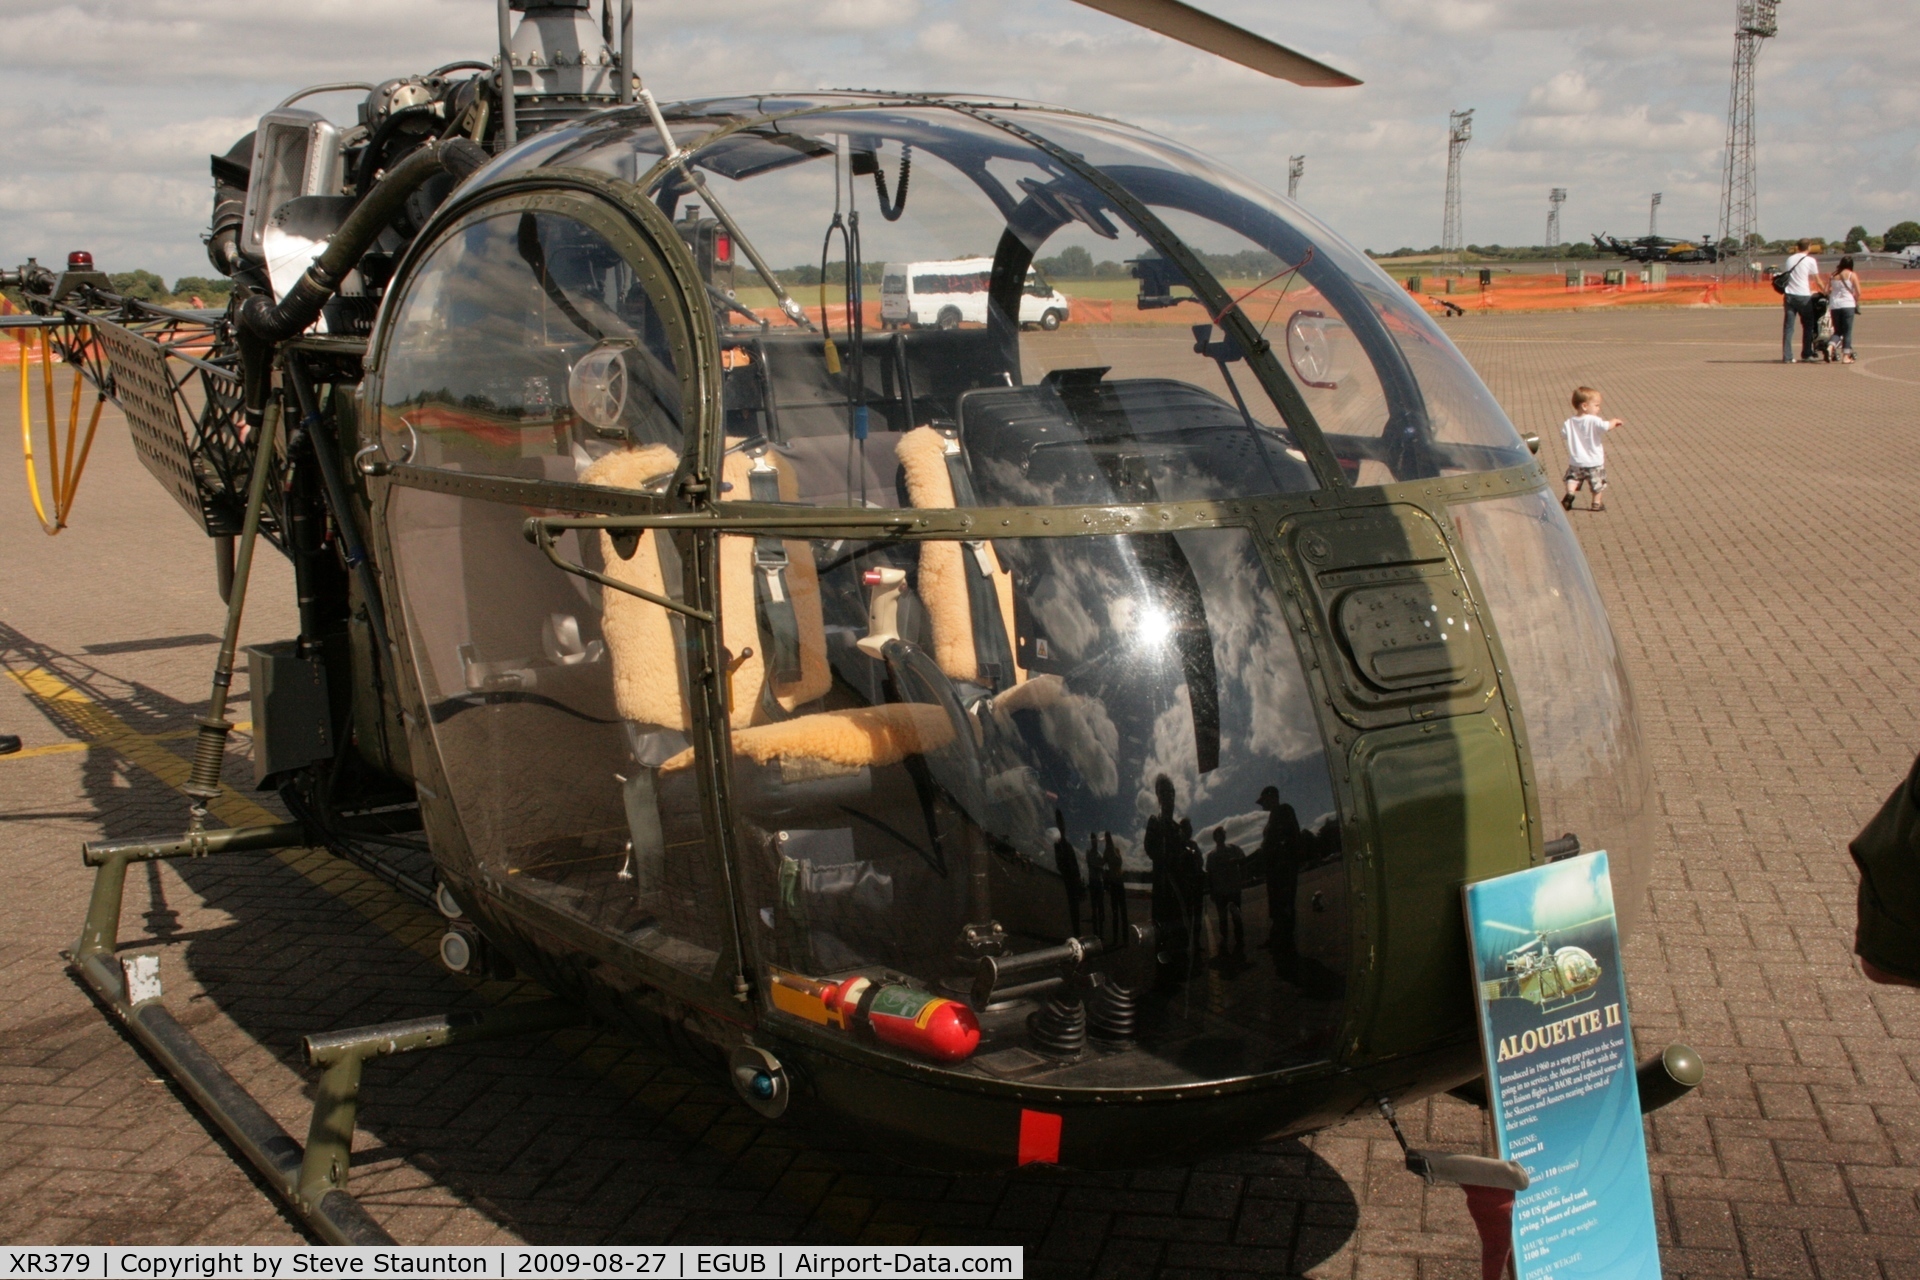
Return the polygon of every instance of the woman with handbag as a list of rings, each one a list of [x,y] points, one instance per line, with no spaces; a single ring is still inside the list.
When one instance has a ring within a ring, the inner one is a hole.
[[[1841,346],[1843,363],[1854,363],[1854,354],[1852,336],[1860,298],[1860,282],[1854,268],[1854,258],[1850,255],[1842,257],[1828,283],[1829,310],[1836,340]]]

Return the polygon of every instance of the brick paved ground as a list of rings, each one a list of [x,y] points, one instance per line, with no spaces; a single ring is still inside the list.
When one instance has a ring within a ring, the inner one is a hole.
[[[1920,1278],[1920,993],[1871,988],[1849,966],[1853,878],[1843,845],[1898,778],[1917,746],[1914,542],[1920,523],[1920,308],[1870,310],[1860,322],[1864,363],[1851,369],[1777,367],[1771,313],[1709,312],[1456,320],[1452,331],[1523,427],[1551,439],[1575,381],[1599,384],[1628,425],[1611,447],[1612,511],[1575,519],[1631,659],[1659,789],[1661,850],[1646,927],[1627,949],[1636,1019],[1647,1044],[1685,1037],[1707,1056],[1710,1083],[1654,1121],[1649,1134],[1669,1272],[1678,1275]],[[713,1083],[609,1041],[574,1033],[535,1043],[426,1054],[372,1067],[353,1181],[370,1210],[403,1240],[940,1240],[1024,1243],[1035,1275],[1305,1273],[1328,1277],[1466,1277],[1476,1274],[1472,1233],[1457,1192],[1422,1188],[1372,1121],[1192,1167],[1099,1178],[1050,1171],[960,1180],[883,1167],[828,1136],[757,1122]],[[0,726],[25,734],[30,752],[0,760],[0,862],[10,879],[0,934],[0,1240],[296,1241],[299,1232],[62,968],[86,900],[77,842],[175,829],[189,718],[203,705],[219,616],[204,542],[133,459],[122,428],[110,418],[81,491],[75,529],[51,541],[37,532],[16,481],[0,486],[0,665]],[[162,953],[170,1005],[296,1135],[304,1132],[309,1081],[292,1054],[300,1033],[485,999],[429,960],[434,921],[358,871],[321,856],[296,854],[157,865],[130,878],[122,939]],[[1446,1100],[1408,1110],[1421,1140],[1466,1149],[1480,1141],[1479,1113]],[[269,557],[246,628],[257,641],[293,631],[284,565]]]

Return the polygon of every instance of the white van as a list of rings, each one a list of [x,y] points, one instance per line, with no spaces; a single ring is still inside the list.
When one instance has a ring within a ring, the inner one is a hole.
[[[959,260],[885,264],[882,283],[881,320],[885,327],[935,327],[949,330],[963,323],[986,324],[992,259],[982,257]],[[1036,270],[1029,267],[1020,305],[1020,323],[1054,331],[1068,317],[1070,304],[1066,296],[1054,289]]]

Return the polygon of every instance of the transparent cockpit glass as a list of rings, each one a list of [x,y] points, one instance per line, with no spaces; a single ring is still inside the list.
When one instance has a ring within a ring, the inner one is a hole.
[[[1530,456],[1507,417],[1455,347],[1406,294],[1372,262],[1294,204],[1169,141],[1114,122],[1043,111],[1020,113],[1020,124],[1079,154],[1149,206],[1181,208],[1236,231],[1286,263],[1301,263],[1300,280],[1324,293],[1378,370],[1392,416],[1370,428],[1343,415],[1323,425],[1350,478],[1362,485],[1522,465]],[[1311,332],[1294,341],[1296,353],[1316,335]],[[1298,355],[1288,362],[1299,372]]]
[[[1630,682],[1597,590],[1576,539],[1551,493],[1543,492],[1456,505],[1451,512],[1487,602],[1519,694],[1531,752],[1545,839],[1576,835],[1582,851],[1608,850],[1622,930],[1628,930],[1640,911],[1654,853],[1650,774],[1643,754]]]
[[[1129,537],[925,542],[784,540],[778,591],[762,585],[769,557],[722,551],[723,592],[761,601],[759,635],[730,634],[730,651],[756,637],[768,662],[734,685],[733,820],[754,946],[779,982],[836,983],[861,974],[976,1003],[984,1040],[957,1070],[1072,1087],[1149,1087],[1236,1076],[1325,1058],[1340,1016],[1348,943],[1347,877],[1327,762],[1297,652],[1252,536],[1237,529]],[[1050,1005],[1070,1022],[1076,1009],[1097,1027],[1131,1026],[1125,1040],[1094,1037],[1069,1062],[1028,1022]],[[1095,954],[1063,986],[1058,958],[1021,974],[1024,958],[1072,940]],[[987,955],[1008,975],[987,992],[975,986]],[[792,600],[792,627],[773,627],[767,600]],[[786,684],[762,673],[786,662],[794,675]]]
[[[397,308],[383,349],[379,419],[387,454],[417,465],[525,478],[573,481],[597,458],[617,447],[663,445],[678,449],[682,438],[681,384],[660,299],[650,295],[639,266],[647,256],[635,234],[621,233],[611,209],[590,224],[554,211],[517,210],[478,215],[446,236],[421,263]]]
[[[526,508],[395,486],[388,517],[407,635],[439,763],[471,852],[497,890],[586,923],[634,953],[693,979],[711,979],[729,934],[729,907],[692,771],[662,778],[654,766],[688,746],[686,632],[665,610],[640,617],[640,602],[557,570],[523,536]],[[678,596],[679,562],[668,540],[649,533],[623,560],[603,535],[568,532],[557,540],[561,556]],[[586,474],[588,483],[624,484],[661,464],[645,450],[619,455]]]
[[[1292,492],[1315,487],[1304,454],[1280,422],[1237,340],[1216,323],[1176,265],[1116,216],[1106,219],[1116,234],[1105,239],[1080,223],[1065,225],[1037,250],[1046,276],[1074,295],[1077,320],[1055,332],[1029,333],[1022,344],[1030,379],[1071,378],[1073,370],[1121,363],[1168,376],[1121,389],[1107,403],[1084,406],[1065,386],[1061,404],[1042,396],[992,397],[1013,402],[991,422],[963,423],[961,437],[970,452],[991,432],[996,501],[1023,503],[1179,500],[1233,496],[1247,474],[1262,475],[1274,492]],[[1241,307],[1324,432],[1350,430],[1378,437],[1389,414],[1379,375],[1337,306],[1296,268],[1242,234],[1202,214],[1161,206],[1151,211]],[[1058,483],[1063,467],[1047,455],[1079,454],[1072,472],[1102,477],[1092,488]],[[1171,395],[1165,382],[1182,374],[1199,394]],[[1059,426],[1036,419],[1042,408],[1051,406]],[[1072,444],[1059,435],[1063,427],[1076,427]],[[1164,435],[1180,442],[1176,450],[1160,443]]]
[[[671,127],[695,141],[693,162],[707,189],[668,169],[650,191],[695,251],[722,329],[729,436],[766,439],[791,460],[799,477],[798,501],[819,505],[894,506],[915,501],[897,451],[906,433],[931,425],[969,452],[979,437],[1020,470],[1022,484],[947,497],[952,502],[1174,501],[1308,490],[1317,484],[1290,427],[1224,332],[1194,332],[1208,320],[1160,246],[1068,166],[1006,131],[947,108],[876,104],[807,109],[792,103],[751,105],[778,115],[729,132],[716,128],[717,103]],[[543,162],[618,173],[651,172],[661,151],[652,127],[614,128],[605,116]]]

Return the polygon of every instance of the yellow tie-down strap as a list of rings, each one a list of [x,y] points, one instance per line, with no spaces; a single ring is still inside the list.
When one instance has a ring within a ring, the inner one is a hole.
[[[44,393],[47,434],[46,459],[51,491],[51,516],[43,499],[34,454],[30,365],[34,330],[16,329],[13,333],[20,346],[20,420],[27,485],[38,520],[47,536],[56,535],[67,526],[79,482],[87,461],[106,399],[104,392],[97,393],[83,438],[78,435],[83,396],[83,373],[75,363],[67,416],[64,457],[61,450],[54,372],[54,349],[50,330],[38,329],[40,377]],[[72,331],[75,341],[83,345],[92,340],[90,329],[77,325]]]

